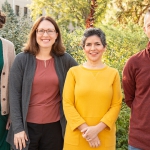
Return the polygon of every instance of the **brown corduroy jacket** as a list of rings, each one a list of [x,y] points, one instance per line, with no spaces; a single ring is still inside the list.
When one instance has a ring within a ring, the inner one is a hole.
[[[1,83],[0,82],[1,90],[1,114],[4,115],[10,114],[9,113],[9,105],[8,90],[8,80],[9,72],[15,57],[15,51],[13,43],[1,37],[0,38],[0,39],[2,42],[3,57],[4,63],[3,68],[1,74],[1,81],[0,79]]]

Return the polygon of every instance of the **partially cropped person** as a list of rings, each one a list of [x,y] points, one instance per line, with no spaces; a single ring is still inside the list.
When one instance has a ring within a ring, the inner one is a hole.
[[[130,109],[131,107],[131,113],[129,129],[129,138],[128,142],[129,146],[128,145],[128,150],[150,150],[150,108],[149,110],[150,102],[150,73],[149,75],[150,67],[150,10],[149,8],[145,15],[144,20],[144,31],[147,36],[149,40],[149,41],[146,48],[137,53],[130,57],[128,61],[126,63],[123,70],[123,86],[125,97],[125,102]]]
[[[9,105],[8,88],[8,80],[9,72],[15,57],[15,52],[13,43],[1,37],[0,38],[0,150],[10,150],[10,146],[9,143],[6,142],[6,138],[10,123],[9,114]],[[6,21],[6,16],[0,10],[0,28],[1,30]]]
[[[102,60],[102,56],[106,49],[106,41],[104,32],[98,28],[90,28],[85,30],[82,41],[83,50],[86,56],[87,61],[81,65],[72,68],[68,71],[64,87],[63,96],[63,107],[67,122],[66,130],[65,135],[64,142],[64,146],[63,150],[93,150],[94,148],[98,150],[115,150],[116,142],[116,128],[115,123],[117,119],[121,107],[122,97],[119,74],[117,70],[104,64]]]
[[[65,49],[62,43],[60,30],[56,22],[51,17],[47,16],[46,17],[42,16],[35,22],[31,30],[28,41],[24,48],[24,52],[17,55],[12,67],[10,74],[10,82],[9,87],[10,91],[9,95],[10,99],[10,103],[11,119],[12,123],[9,131],[7,139],[14,149],[37,150],[62,150],[63,144],[63,135],[65,128],[66,121],[63,113],[62,108],[61,96],[65,78],[67,72],[70,67],[77,65],[77,63],[69,54],[65,52]]]

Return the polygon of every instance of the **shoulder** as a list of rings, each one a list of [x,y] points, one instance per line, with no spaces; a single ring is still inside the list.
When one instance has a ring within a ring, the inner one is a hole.
[[[21,59],[26,57],[26,53],[25,52],[21,52],[17,54],[16,57],[16,58],[20,59],[19,58]]]
[[[75,77],[79,76],[84,73],[82,68],[79,64],[78,66],[71,66],[73,67],[69,68],[68,73],[67,71],[68,76],[74,76]]]
[[[86,69],[83,68],[82,65],[78,65],[76,66],[72,66],[69,70],[69,72],[75,75],[78,75],[76,74],[80,75],[84,73]]]
[[[81,65],[77,65],[79,66],[74,66],[70,68],[71,71],[75,71],[82,70],[81,67],[82,69]]]
[[[143,56],[146,57],[143,55],[145,52],[145,50],[143,50],[131,56],[126,62],[123,68],[123,74],[125,74],[129,72],[131,73],[135,73],[136,69],[137,69],[141,66],[141,62],[143,62]]]
[[[117,69],[109,66],[105,66],[107,67],[106,70],[107,70],[106,73],[113,75],[111,74],[118,75],[119,75],[119,73]]]
[[[74,58],[68,53],[66,51],[63,55],[59,56],[60,58],[66,60],[66,61]]]
[[[3,44],[9,46],[10,47],[14,47],[14,44],[10,41],[6,39],[2,38],[1,39]]]
[[[20,61],[25,63],[25,60],[30,59],[35,57],[31,54],[27,52],[21,52],[17,54],[15,58],[15,60]]]
[[[29,57],[33,57],[33,55],[27,52],[21,52],[17,54],[16,57],[22,58]]]
[[[20,70],[24,70],[25,66],[30,67],[28,68],[33,68],[35,65],[35,57],[31,54],[27,52],[21,52],[17,54],[13,63],[12,67],[14,71],[19,68]]]
[[[145,50],[141,50],[143,51],[138,52],[135,54],[131,56],[130,57],[127,61],[126,64],[130,64],[128,65],[132,64],[136,64],[136,62],[140,62],[139,61],[143,56],[143,54]]]
[[[119,72],[118,71],[116,68],[108,66],[106,66],[108,70],[115,72]]]
[[[78,65],[78,63],[76,61],[69,53],[65,52],[63,55],[59,56],[54,55],[54,59],[58,62],[62,63],[68,67],[70,68],[70,67]]]

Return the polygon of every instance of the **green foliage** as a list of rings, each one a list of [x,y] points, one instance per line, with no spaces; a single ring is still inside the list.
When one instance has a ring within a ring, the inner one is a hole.
[[[63,25],[64,27],[69,26],[69,25],[71,22],[74,27],[78,26],[81,27],[85,26],[85,21],[90,10],[90,0],[70,0],[72,1],[60,0],[55,1],[53,0],[32,0],[31,6],[30,4],[28,8],[32,10],[31,15],[31,16],[33,19],[34,20],[39,16],[42,14],[50,15],[52,18],[56,19],[59,25]]]
[[[85,60],[85,58],[81,45],[80,46],[81,41],[81,37],[83,33],[83,29],[78,29],[72,32],[69,32],[64,29],[63,28],[62,33],[63,41],[66,48],[66,51],[71,54],[73,58],[75,58],[78,63],[80,64],[84,62]]]
[[[14,14],[13,10],[8,2],[6,1],[2,6],[2,10],[6,15],[7,17],[6,24],[2,30],[0,30],[0,36],[9,40],[14,43],[15,47],[16,53],[20,52],[22,48],[24,43],[26,42],[27,38],[27,36],[31,27],[31,20],[29,20],[29,19],[25,17],[19,18]]]
[[[123,102],[120,114],[116,123],[117,131],[116,135],[117,141],[116,146],[116,150],[127,150],[128,148],[128,132],[129,122],[130,112],[130,108],[128,108],[124,102]]]
[[[150,6],[150,4],[148,0],[112,0],[110,4],[109,8],[112,8],[110,9],[111,15],[111,19],[113,18],[117,21],[122,24],[126,24],[130,21],[131,21],[137,24],[142,25],[143,25],[143,17],[144,17],[143,15],[147,10]]]
[[[138,52],[146,47],[148,41],[144,33],[143,29],[139,26],[135,24],[131,23],[130,23],[126,26],[116,25],[110,24],[103,26],[101,26],[102,30],[105,32],[107,41],[107,49],[105,54],[104,55],[104,62],[108,65],[118,69],[121,78],[122,74],[123,67],[125,64],[125,63],[129,57]]]
[[[94,24],[97,23],[99,23],[103,21],[104,20],[107,13],[108,10],[109,12],[109,8],[108,5],[110,4],[111,0],[97,0],[98,6],[96,9],[95,15],[94,19],[95,17],[95,21]]]
[[[56,0],[58,1],[50,0],[32,0],[32,2],[30,6],[29,4],[29,8],[31,11],[31,16],[33,19],[34,20],[39,16],[42,14],[50,15],[52,17],[58,21],[58,24],[63,26],[66,27],[71,23],[73,27],[85,27],[87,18],[90,12],[91,2],[91,0],[70,0],[72,1],[64,0]],[[107,4],[111,1],[109,0],[97,0],[98,6],[96,9],[95,15],[94,17],[96,22],[100,22],[104,17],[107,9]]]

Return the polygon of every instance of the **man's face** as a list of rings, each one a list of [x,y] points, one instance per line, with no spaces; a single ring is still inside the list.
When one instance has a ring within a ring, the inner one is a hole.
[[[150,41],[150,15],[147,15],[144,20],[144,29],[145,33],[149,39]]]

